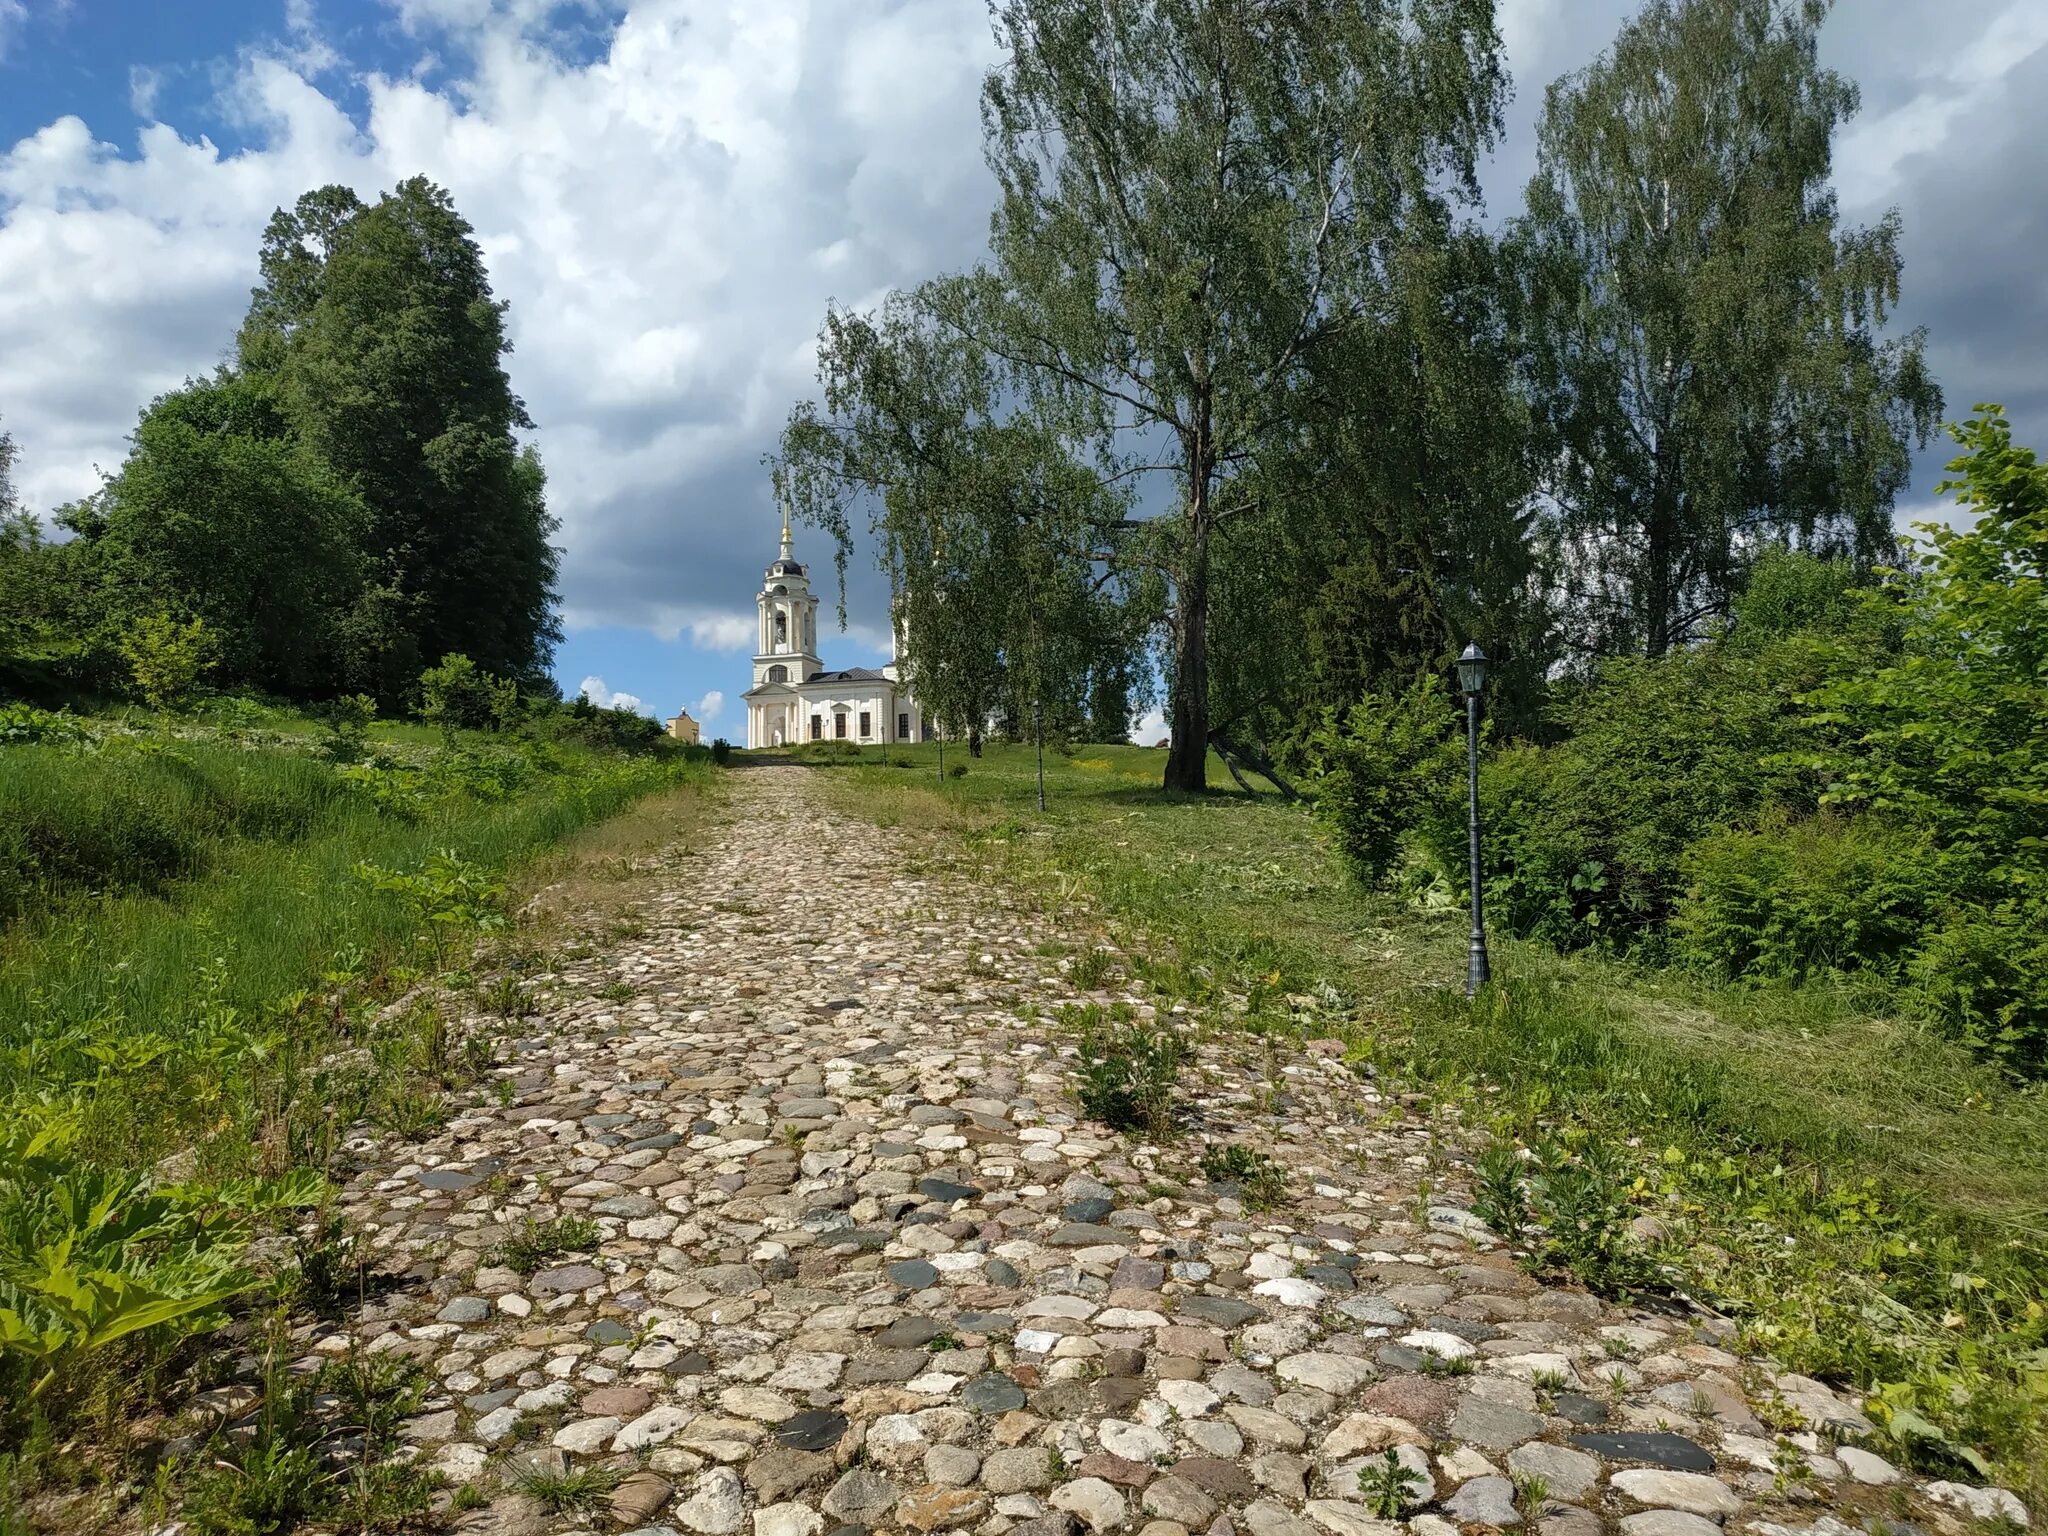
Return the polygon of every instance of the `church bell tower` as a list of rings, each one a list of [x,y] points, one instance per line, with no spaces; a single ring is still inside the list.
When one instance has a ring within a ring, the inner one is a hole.
[[[756,599],[759,618],[754,669],[754,686],[775,683],[802,683],[823,668],[817,652],[816,618],[818,601],[810,589],[806,567],[796,561],[787,503],[782,508],[782,526],[778,557],[765,572],[763,586]]]

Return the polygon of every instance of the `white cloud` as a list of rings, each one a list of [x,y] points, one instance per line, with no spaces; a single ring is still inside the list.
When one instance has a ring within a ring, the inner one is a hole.
[[[534,417],[562,530],[564,619],[572,627],[631,624],[733,652],[751,649],[754,617],[742,607],[774,549],[774,516],[761,463],[792,401],[812,390],[811,344],[830,298],[857,300],[975,259],[993,194],[979,154],[977,89],[992,44],[981,7],[950,0],[630,0],[591,47],[611,8],[512,0],[390,0],[403,29],[458,77],[352,72],[320,29],[325,10],[290,0],[282,41],[232,60],[218,108],[253,147],[229,154],[189,123],[150,124],[122,144],[104,142],[112,128],[65,116],[0,151],[0,408],[22,449],[21,491],[41,511],[93,489],[147,400],[224,357],[246,304],[263,227],[273,209],[330,180],[372,195],[417,172],[445,185],[478,234],[517,349],[508,366]],[[879,578],[854,565],[856,618],[880,609]]]
[[[162,71],[136,64],[129,69],[129,99],[131,108],[137,116],[149,120],[155,120],[157,99],[163,80]]]
[[[579,688],[580,694],[598,709],[618,708],[638,713],[646,713],[642,700],[634,694],[623,692],[614,692],[608,688],[600,676],[592,675],[584,678]]]
[[[704,648],[721,651],[746,652],[752,646],[756,631],[756,620],[743,615],[719,614],[689,619],[686,625],[694,643]]]
[[[14,35],[26,20],[28,14],[24,0],[0,0],[0,60],[8,56]]]
[[[716,719],[722,712],[725,701],[725,694],[720,690],[714,689],[707,692],[691,709],[692,715],[701,723],[707,724]]]
[[[1129,740],[1140,745],[1150,746],[1168,738],[1169,733],[1163,709],[1156,707],[1141,715],[1133,728]]]

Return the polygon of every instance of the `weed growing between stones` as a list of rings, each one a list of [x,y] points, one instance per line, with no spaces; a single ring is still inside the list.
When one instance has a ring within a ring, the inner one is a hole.
[[[259,1402],[249,1425],[217,1431],[191,1460],[189,1472],[174,1466],[157,1490],[157,1499],[174,1498],[185,1526],[195,1536],[253,1536],[316,1522],[367,1536],[399,1536],[435,1530],[443,1523],[430,1513],[431,1498],[446,1480],[415,1463],[397,1459],[402,1421],[417,1411],[428,1382],[416,1363],[393,1356],[350,1356],[330,1362],[315,1375],[295,1375],[289,1364],[289,1332],[280,1317],[270,1331]]]
[[[524,1227],[491,1250],[489,1260],[522,1275],[532,1275],[556,1258],[591,1249],[599,1240],[601,1233],[597,1222],[591,1218],[571,1215],[540,1221],[529,1220]]]
[[[624,1479],[624,1473],[616,1468],[599,1465],[584,1466],[557,1472],[538,1464],[523,1466],[514,1476],[514,1487],[552,1514],[572,1514],[593,1512],[604,1508]]]
[[[1401,1520],[1417,1501],[1423,1484],[1422,1476],[1401,1462],[1396,1450],[1388,1449],[1381,1460],[1368,1462],[1359,1469],[1358,1480],[1361,1501],[1375,1517],[1384,1520]]]
[[[1126,1006],[1107,1009],[1093,1003],[1081,1008],[1073,1022],[1080,1060],[1077,1096],[1085,1113],[1115,1129],[1140,1131],[1163,1140],[1175,1131],[1173,1115],[1179,1070],[1185,1053],[1181,1037],[1170,1024],[1134,1018]]]
[[[1284,1168],[1270,1156],[1236,1142],[1209,1148],[1203,1152],[1199,1164],[1203,1177],[1213,1184],[1233,1184],[1239,1188],[1241,1201],[1249,1211],[1265,1211],[1275,1208],[1287,1198],[1287,1180]]]

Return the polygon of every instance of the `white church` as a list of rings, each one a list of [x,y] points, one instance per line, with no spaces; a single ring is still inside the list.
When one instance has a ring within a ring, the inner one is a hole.
[[[757,600],[759,619],[752,687],[746,692],[748,748],[772,748],[814,741],[880,744],[928,740],[931,733],[917,705],[900,682],[894,660],[880,669],[859,667],[828,671],[817,653],[817,598],[810,589],[806,567],[794,560],[791,529],[785,509],[778,557],[766,572]]]

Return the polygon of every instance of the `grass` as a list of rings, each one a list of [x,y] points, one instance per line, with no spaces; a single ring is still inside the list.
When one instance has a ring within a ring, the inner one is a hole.
[[[138,768],[125,751],[71,756],[66,776],[48,771],[43,747],[0,748],[0,789],[15,790],[43,826],[154,826],[208,786],[260,786],[239,801],[286,807],[194,839],[175,876],[153,881],[45,879],[38,904],[0,932],[0,1063],[9,1096],[68,1095],[90,1085],[88,1149],[96,1161],[143,1167],[182,1147],[196,1148],[203,1169],[233,1172],[252,1135],[253,1104],[224,1105],[220,1093],[281,1041],[300,1055],[347,1024],[323,999],[340,986],[368,999],[389,991],[440,951],[421,937],[452,926],[363,878],[362,865],[406,872],[445,852],[487,882],[680,778],[701,785],[709,768],[572,751],[511,794],[440,793],[401,814],[349,788],[332,767],[276,747],[249,748],[204,741],[166,743]],[[143,857],[125,855],[105,867],[139,868]]]
[[[0,1324],[24,1306],[44,1318],[34,1264],[66,1265],[65,1224],[100,1198],[138,1208],[155,1179],[184,1187],[157,1243],[132,1245],[135,1264],[224,1211],[260,1211],[262,1263],[236,1270],[215,1304],[104,1343],[90,1329],[23,1336],[35,1349],[0,1356],[0,1485],[18,1493],[133,1485],[161,1449],[125,1426],[164,1421],[153,1409],[230,1372],[241,1348],[221,1349],[215,1330],[232,1317],[339,1305],[364,1278],[348,1235],[316,1196],[340,1135],[360,1119],[407,1137],[444,1123],[449,1091],[492,1067],[496,1032],[541,1005],[527,979],[570,934],[620,925],[678,839],[688,839],[716,796],[716,773],[701,754],[627,756],[575,746],[378,727],[379,763],[344,769],[313,755],[318,725],[257,708],[130,733],[122,719],[93,719],[97,745],[0,745],[0,824],[38,828],[28,899],[0,932],[0,1270],[24,1282],[0,1297]],[[147,1496],[200,1530],[271,1529],[277,1510],[306,1513],[345,1497],[331,1471],[308,1460],[340,1412],[388,1412],[389,1384],[351,1393],[339,1376],[317,1405],[294,1392],[254,1443],[152,1475]],[[419,1530],[421,1484],[366,1463],[347,1472],[350,1529]],[[562,1222],[520,1237],[534,1265],[596,1239],[594,1223]],[[16,1389],[29,1379],[57,1382],[36,1400]],[[133,1287],[96,1297],[93,1306],[122,1307]],[[482,1012],[484,1025],[466,1033],[460,1016]]]
[[[1335,1034],[1359,1057],[1426,1088],[1510,1145],[1558,1147],[1564,1170],[1582,1170],[1589,1150],[1619,1149],[1630,1170],[1626,1196],[1691,1241],[1688,1280],[1748,1327],[1750,1347],[1871,1392],[1873,1411],[1897,1429],[1887,1452],[1966,1478],[1995,1473],[2048,1510],[2048,1310],[2048,1091],[2016,1084],[1910,1021],[1886,1014],[1846,987],[1735,988],[1493,936],[1495,985],[1473,1006],[1462,997],[1464,929],[1461,913],[1355,888],[1300,805],[1230,787],[1199,798],[1159,790],[1160,752],[1094,745],[1047,758],[1049,811],[1036,812],[1035,762],[1029,749],[993,745],[956,780],[939,780],[931,747],[899,748],[830,770],[848,808],[885,823],[954,834],[1015,887],[1099,913],[1099,932],[1065,935],[1081,951],[1123,930],[1144,938],[1123,956],[1131,981],[1280,1039]],[[1230,785],[1212,758],[1211,783]]]

